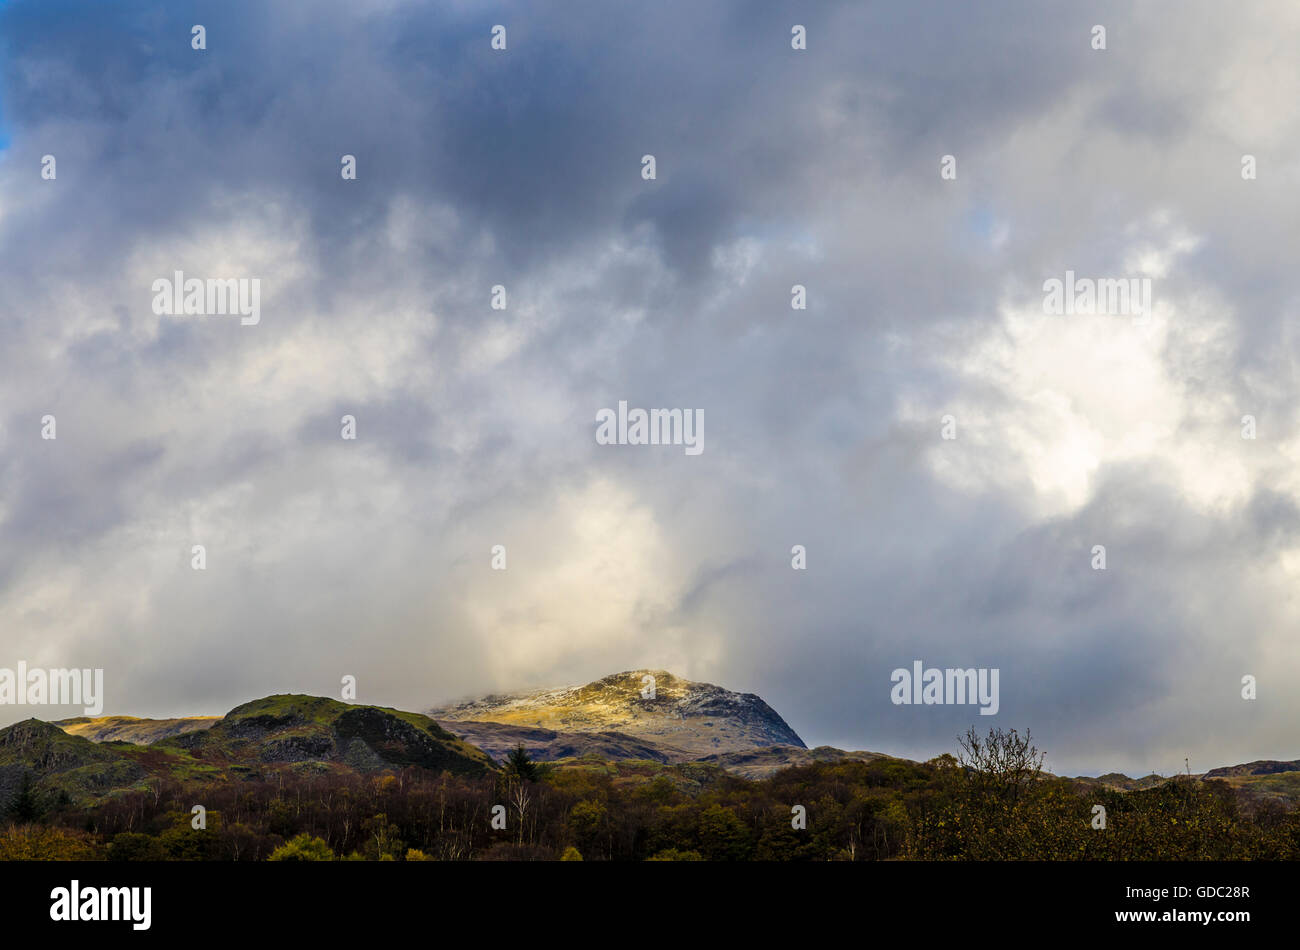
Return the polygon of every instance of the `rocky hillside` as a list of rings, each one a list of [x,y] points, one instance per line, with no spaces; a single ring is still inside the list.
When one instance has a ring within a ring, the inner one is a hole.
[[[4,814],[24,787],[47,800],[74,800],[132,785],[145,777],[146,771],[136,763],[108,747],[99,745],[84,738],[68,734],[53,724],[31,719],[0,729],[0,814]]]
[[[328,698],[299,695],[276,695],[238,706],[210,728],[173,737],[161,743],[183,749],[196,759],[216,758],[258,763],[339,762],[359,771],[415,766],[460,774],[480,774],[494,767],[485,752],[448,733],[428,716],[381,707],[352,705]]]
[[[593,757],[606,761],[629,760],[646,760],[668,764],[693,760],[693,756],[681,750],[616,732],[559,732],[543,728],[488,722],[441,720],[438,724],[465,741],[484,750],[497,762],[503,762],[511,750],[523,746],[534,760],[543,761]]]
[[[430,709],[428,714],[465,738],[476,732],[486,742],[485,723],[536,728],[567,736],[573,734],[616,734],[616,743],[631,739],[651,747],[666,761],[684,761],[714,755],[779,745],[805,749],[805,743],[775,711],[756,694],[734,692],[711,684],[688,681],[662,670],[639,670],[615,674],[582,686],[499,695]],[[642,698],[646,676],[654,676],[655,698]]]

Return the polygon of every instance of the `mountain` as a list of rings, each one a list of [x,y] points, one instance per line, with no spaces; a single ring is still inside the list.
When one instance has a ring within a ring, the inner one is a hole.
[[[755,694],[734,692],[712,684],[689,681],[659,669],[621,672],[581,686],[498,695],[432,708],[427,713],[453,732],[498,746],[510,738],[503,732],[486,728],[486,724],[534,728],[554,733],[545,742],[582,744],[576,736],[602,736],[606,747],[640,743],[656,754],[642,757],[674,762],[771,746],[806,747],[803,741],[768,704]],[[654,677],[654,698],[642,698],[647,677]],[[536,741],[541,736],[518,736]]]
[[[97,718],[79,717],[51,722],[69,734],[83,737],[93,742],[122,741],[143,745],[185,733],[209,728],[221,720],[221,716],[208,716],[162,719],[144,719],[128,716],[109,716]]]

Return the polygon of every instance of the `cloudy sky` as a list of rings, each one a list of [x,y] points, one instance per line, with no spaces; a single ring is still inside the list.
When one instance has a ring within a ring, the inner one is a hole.
[[[764,696],[807,741],[923,758],[951,749],[966,725],[1031,728],[1056,772],[1169,771],[1300,755],[1300,449],[1297,250],[1300,245],[1300,7],[1274,2],[600,2],[80,2],[0,0],[0,666],[103,667],[107,714],[212,714],[274,691],[337,695],[343,674],[358,677],[358,700],[411,708],[495,690],[584,682],[621,669],[658,668]],[[970,706],[893,706],[889,672],[913,663],[1000,669],[1000,713],[980,718]],[[1152,318],[1044,314],[1042,283],[1065,273],[1153,280]],[[262,319],[154,314],[152,283],[179,270],[195,278],[259,278]],[[595,443],[596,412],[618,404],[702,410],[705,450]],[[0,723],[77,712],[0,706]],[[794,23],[807,27],[807,50],[790,49]],[[792,285],[807,286],[807,310],[791,309]],[[1242,676],[1258,677],[1258,699],[1241,699]],[[191,570],[192,545],[206,546],[207,570]],[[357,156],[357,180],[341,178],[342,155]],[[191,25],[206,26],[206,50],[191,49]],[[495,544],[507,547],[507,570],[490,569]],[[490,48],[493,25],[507,27],[506,50]],[[956,180],[940,178],[941,156],[955,156]],[[339,437],[344,414],[356,417],[357,439]],[[807,570],[790,567],[795,544],[807,547]]]

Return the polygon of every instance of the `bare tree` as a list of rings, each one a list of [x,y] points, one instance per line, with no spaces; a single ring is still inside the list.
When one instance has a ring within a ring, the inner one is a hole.
[[[960,750],[958,762],[963,769],[971,790],[977,797],[993,799],[1004,805],[1013,805],[1022,799],[1026,791],[1041,778],[1045,754],[1032,744],[1032,736],[1028,729],[1022,737],[1017,730],[990,729],[987,736],[982,739],[972,726],[959,740]]]

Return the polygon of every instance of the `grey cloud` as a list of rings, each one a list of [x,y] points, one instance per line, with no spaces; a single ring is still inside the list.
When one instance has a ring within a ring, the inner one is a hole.
[[[261,692],[333,689],[343,671],[360,676],[363,698],[399,705],[678,661],[680,673],[763,694],[806,739],[918,756],[950,749],[970,710],[901,710],[888,702],[888,671],[910,660],[1003,668],[1003,721],[1036,729],[1062,770],[1158,767],[1192,747],[1212,765],[1275,754],[1296,709],[1268,707],[1249,730],[1225,734],[1238,667],[1259,664],[1292,618],[1265,578],[1295,542],[1296,500],[1277,441],[1295,438],[1295,377],[1287,343],[1297,219],[1283,172],[1297,129],[1281,96],[1272,142],[1236,142],[1222,123],[1238,102],[1213,77],[1270,50],[1268,6],[1245,4],[1229,18],[1209,3],[1080,9],[1071,3],[731,5],[512,4],[496,10],[327,3],[304,12],[237,1],[182,12],[163,5],[11,4],[0,10],[6,42],[0,101],[10,145],[0,155],[0,617],[16,650],[99,656],[113,671],[110,713],[215,713]],[[1185,409],[1183,444],[1213,443],[1248,466],[1247,502],[1214,513],[1188,495],[1189,464],[1163,457],[1098,459],[1085,504],[1044,514],[1029,455],[975,420],[1029,420],[1040,407],[997,377],[958,368],[979,347],[1012,346],[1002,308],[1037,305],[1042,279],[1066,269],[1113,273],[1138,238],[1163,248],[1180,228],[1203,242],[1173,262],[1160,299],[1223,320],[1231,339],[1207,342],[1201,316],[1176,325],[1158,361]],[[239,266],[264,279],[263,323],[255,329],[149,313],[152,274]],[[594,445],[594,412],[618,401],[704,409],[707,451],[696,459]],[[970,440],[945,475],[937,419],[955,409]],[[25,608],[46,588],[75,594],[60,617]],[[654,571],[616,592],[602,572],[623,562]],[[1253,446],[1236,438],[1237,418],[1254,410],[1268,436]],[[1104,538],[1114,564],[1103,578],[1086,568],[1092,539]],[[586,571],[589,604],[546,595]],[[508,577],[485,573],[489,546],[511,548]],[[1261,181],[1240,182],[1240,153],[1263,153]],[[207,574],[187,570],[189,545],[210,545]],[[59,413],[59,442],[36,438],[43,411]],[[487,29],[508,22],[510,51],[491,53]],[[795,16],[810,29],[806,55],[788,49]],[[1111,49],[1087,49],[1092,22],[1108,24]],[[35,177],[46,151],[59,156],[57,184]],[[208,51],[189,50],[189,23],[208,25]],[[357,443],[337,439],[343,412],[358,416]],[[943,153],[958,155],[958,181],[937,180]],[[339,180],[342,154],[358,155],[359,181]],[[793,543],[808,545],[810,570],[789,570]],[[809,310],[790,311],[791,284],[809,287]],[[489,287],[508,286],[509,310],[489,310]],[[640,181],[644,153],[657,155],[660,180]],[[582,626],[608,608],[607,636]],[[989,472],[976,490],[952,479]]]

